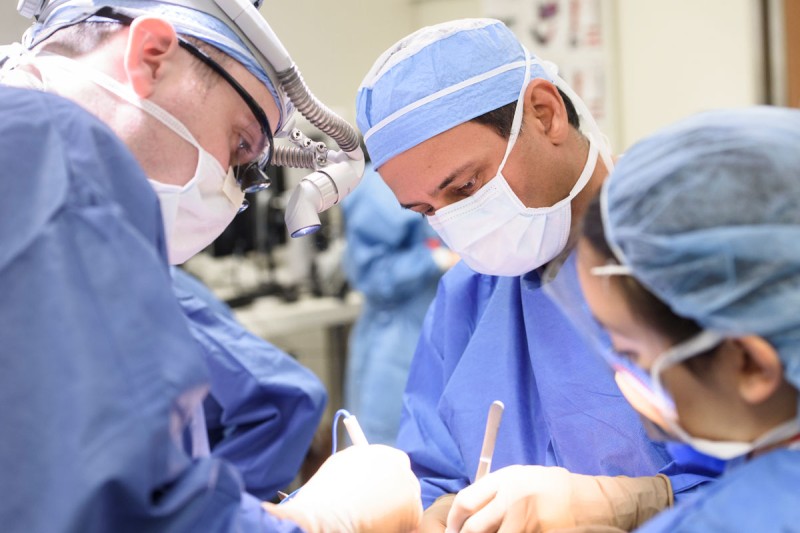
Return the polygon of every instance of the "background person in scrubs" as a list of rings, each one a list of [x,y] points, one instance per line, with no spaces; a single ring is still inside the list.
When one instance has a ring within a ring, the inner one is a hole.
[[[393,445],[396,439],[402,408],[402,396],[412,358],[427,309],[435,295],[437,284],[443,273],[458,261],[458,257],[446,248],[423,218],[400,207],[391,191],[368,163],[361,184],[342,203],[346,231],[345,269],[349,283],[364,295],[364,307],[350,337],[345,384],[345,407],[356,416],[370,442]]]
[[[269,507],[242,489],[240,474],[227,462],[198,453],[198,439],[184,446],[189,425],[208,389],[207,367],[172,291],[168,262],[180,262],[212,241],[238,211],[244,194],[231,168],[260,158],[270,138],[288,118],[287,104],[276,94],[261,65],[237,51],[244,47],[225,23],[203,12],[157,1],[123,3],[103,2],[61,2],[39,20],[30,34],[32,52],[19,47],[3,64],[2,83],[0,90],[0,166],[3,170],[0,227],[0,287],[4,353],[0,387],[4,436],[0,453],[3,501],[0,505],[0,522],[7,531],[359,531],[369,527],[396,532],[415,529],[420,512],[419,486],[403,453],[383,446],[352,447],[332,457],[289,504]],[[216,62],[249,96],[249,101],[209,63]],[[215,59],[199,62],[190,47],[201,47]],[[192,41],[180,44],[178,34]]]
[[[591,311],[608,332],[613,348],[607,352],[633,405],[674,438],[694,446],[699,452],[730,461],[726,474],[687,505],[677,507],[646,524],[642,531],[791,531],[800,524],[797,488],[800,484],[800,427],[798,405],[800,382],[800,266],[800,178],[800,111],[774,107],[703,113],[660,131],[629,149],[603,188],[603,218],[599,204],[590,209],[579,248],[579,275]]]
[[[590,114],[565,84],[557,89],[554,69],[524,49],[509,29],[495,19],[466,19],[424,28],[400,41],[379,57],[362,83],[357,99],[358,122],[374,165],[401,205],[425,216],[444,241],[463,260],[445,275],[426,318],[406,388],[398,446],[409,454],[420,481],[426,514],[423,531],[443,531],[455,494],[474,481],[489,404],[502,399],[506,408],[494,455],[494,466],[539,465],[538,479],[546,480],[531,493],[524,482],[528,471],[488,475],[478,485],[481,495],[497,493],[499,485],[505,487],[503,500],[512,501],[517,495],[543,499],[549,512],[530,517],[530,529],[600,523],[630,529],[672,504],[673,499],[709,478],[684,471],[672,463],[664,448],[648,440],[638,417],[619,392],[609,368],[541,288],[543,282],[560,283],[580,292],[569,245],[580,218],[614,163]],[[453,509],[455,522],[463,522],[474,509],[464,501]],[[543,266],[564,263],[555,280],[543,279]]]

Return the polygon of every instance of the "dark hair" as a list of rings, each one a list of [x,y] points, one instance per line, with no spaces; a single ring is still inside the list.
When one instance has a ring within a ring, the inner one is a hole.
[[[628,307],[634,315],[640,317],[646,326],[651,328],[668,339],[673,345],[682,342],[699,333],[702,329],[694,320],[682,317],[676,314],[662,301],[646,288],[633,276],[615,276],[614,280],[619,283]],[[608,260],[616,262],[616,258],[605,237],[599,197],[596,197],[589,206],[582,222],[582,235],[595,251]],[[699,376],[704,375],[712,358],[711,355],[717,352],[716,348],[702,354],[685,360],[684,364],[694,373]]]
[[[510,103],[472,119],[475,122],[492,127],[502,137],[508,139],[510,136],[511,127],[516,107],[516,101]],[[580,126],[579,118],[572,101],[559,89],[557,90],[564,102],[567,114],[569,124],[578,130]]]

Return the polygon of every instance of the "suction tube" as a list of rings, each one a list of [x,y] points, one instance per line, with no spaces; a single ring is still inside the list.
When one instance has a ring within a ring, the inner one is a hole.
[[[335,152],[329,152],[320,158],[319,148],[312,145],[298,147],[276,146],[274,165],[313,168],[314,172],[303,178],[290,197],[285,216],[288,232],[294,238],[314,233],[321,227],[318,214],[339,203],[359,184],[364,171],[364,156],[359,144],[359,135],[353,127],[319,101],[309,90],[294,63],[290,68],[278,73],[282,88],[300,113],[314,126],[331,137],[342,150]]]
[[[359,145],[359,135],[352,126],[321,103],[309,90],[295,64],[290,68],[277,74],[283,88],[292,102],[300,113],[305,117],[317,128],[331,137],[341,149],[347,152],[353,152]]]

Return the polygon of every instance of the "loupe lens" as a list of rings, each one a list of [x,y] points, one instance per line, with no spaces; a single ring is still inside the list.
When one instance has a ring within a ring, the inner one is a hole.
[[[271,182],[270,178],[260,169],[257,163],[252,163],[246,166],[236,168],[235,175],[242,191],[246,193],[253,193],[261,191],[269,187]]]

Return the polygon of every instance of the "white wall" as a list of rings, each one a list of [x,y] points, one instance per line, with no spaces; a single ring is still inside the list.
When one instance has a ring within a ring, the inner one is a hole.
[[[0,4],[0,45],[8,44],[19,41],[22,34],[26,28],[30,25],[30,21],[24,18],[16,12],[17,1],[5,1]]]
[[[408,0],[268,0],[261,7],[262,12],[291,55],[315,96],[351,123],[355,123],[355,99],[358,86],[378,55],[413,29],[412,14]]]
[[[759,29],[760,13],[758,0],[617,0],[618,89],[619,129],[622,149],[656,129],[687,115],[707,109],[753,105],[764,102],[761,34]]]
[[[439,23],[458,18],[470,18],[483,16],[483,4],[482,0],[411,0],[410,4],[412,11],[412,19],[413,27],[411,31],[425,26]]]

